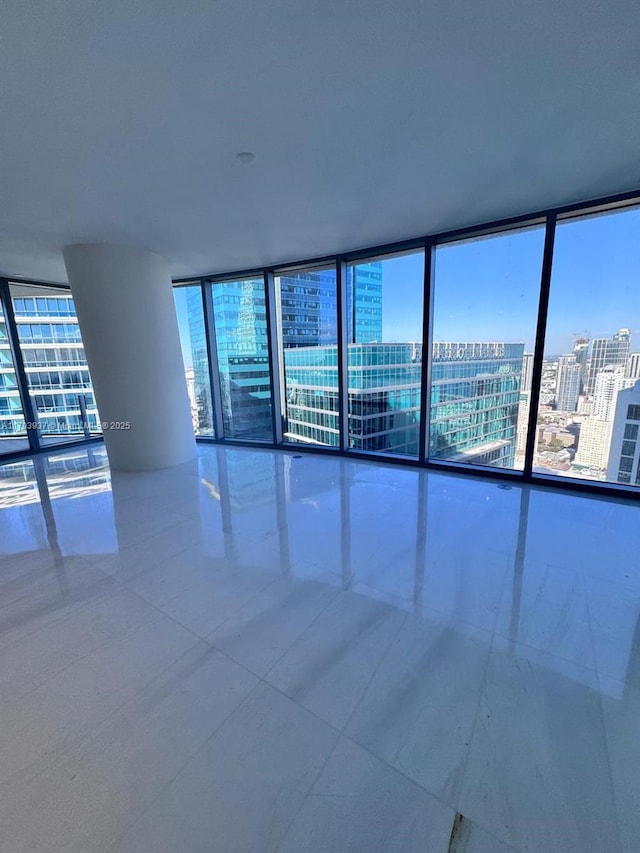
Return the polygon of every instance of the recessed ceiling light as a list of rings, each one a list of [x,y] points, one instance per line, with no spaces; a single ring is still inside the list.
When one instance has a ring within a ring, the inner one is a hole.
[[[240,161],[241,163],[246,164],[252,163],[255,159],[255,153],[248,151],[243,151],[236,154],[236,159]]]

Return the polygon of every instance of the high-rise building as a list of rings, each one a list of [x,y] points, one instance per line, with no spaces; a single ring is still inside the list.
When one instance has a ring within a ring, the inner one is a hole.
[[[602,470],[606,467],[608,458],[611,429],[611,421],[594,418],[588,418],[583,423],[580,430],[578,447],[575,459],[575,465]]]
[[[636,379],[640,378],[640,352],[630,353],[627,363],[626,374],[627,378]]]
[[[608,421],[612,419],[616,396],[620,390],[629,386],[633,381],[625,377],[623,367],[607,367],[597,374],[595,383],[592,414],[594,418]]]
[[[278,276],[282,337],[284,348],[300,346],[333,345],[337,339],[336,288],[334,268],[285,273]],[[347,336],[350,343],[382,342],[382,264],[377,261],[347,267]]]
[[[595,390],[596,376],[606,367],[626,367],[629,355],[630,345],[630,329],[622,328],[610,338],[597,338],[592,340],[587,368],[587,375],[585,385],[586,394],[593,394]]]
[[[81,436],[86,432],[82,408],[86,406],[88,428],[93,434],[100,431],[99,419],[73,300],[68,292],[25,285],[12,285],[12,300],[19,341],[32,403],[42,436]],[[0,435],[11,435],[24,430],[24,419],[16,383],[4,319],[0,315]]]
[[[436,458],[502,467],[512,467],[515,459],[523,349],[523,344],[479,343],[433,343],[432,371],[430,455]],[[348,348],[349,380],[349,446],[356,449],[386,451],[416,456],[418,450],[422,347],[414,343],[383,343],[379,344],[350,344]],[[287,415],[286,432],[291,439],[334,446],[339,443],[339,431],[337,394],[328,392],[327,372],[333,370],[337,374],[337,346],[286,349],[284,354],[287,383]]]
[[[533,361],[534,357],[532,353],[525,353],[523,355],[522,379],[521,388],[521,393],[526,394],[530,393],[532,383]]]
[[[580,365],[581,370],[580,385],[580,394],[583,394],[586,380],[589,349],[589,338],[583,337],[579,337],[574,340],[573,353],[576,359],[576,363]]]
[[[23,415],[19,388],[12,357],[6,324],[0,303],[0,438],[6,447],[14,437],[26,435],[26,423]]]
[[[202,299],[202,293],[200,287],[187,287],[186,292],[186,299],[192,355],[192,364],[194,380],[193,385],[196,403],[196,433],[209,434],[213,432],[211,391],[209,377],[209,366]]]
[[[242,438],[263,438],[271,432],[271,409],[266,308],[263,278],[256,278],[212,285],[212,298],[216,332],[217,352],[221,390],[224,428],[227,437]]]
[[[515,456],[524,345],[515,343],[483,342],[435,342],[433,346],[431,373],[432,378],[429,453],[433,457],[499,467],[513,467]]]
[[[212,286],[218,360],[225,434],[237,438],[264,438],[271,431],[271,410],[266,305],[263,279],[259,278],[218,283]],[[278,294],[289,407],[288,421],[296,423],[291,413],[294,398],[300,397],[304,383],[299,383],[295,373],[296,356],[289,354],[294,349],[305,349],[305,369],[318,360],[324,364],[330,363],[337,338],[336,287],[334,269],[302,270],[278,276]],[[349,341],[380,341],[382,337],[382,264],[373,262],[349,268],[347,299]],[[193,306],[199,310],[189,312],[196,389],[202,389],[203,399],[198,411],[205,429],[209,429],[211,407],[209,397],[203,315],[200,306]],[[321,443],[336,444],[337,426],[329,426],[331,401],[336,395],[325,389],[321,400],[324,417],[316,432],[324,434]],[[303,438],[308,425],[305,419],[297,438]],[[199,299],[199,293],[195,292],[186,299]],[[315,357],[309,350],[322,349]],[[304,417],[310,419],[313,405]],[[316,402],[320,399],[316,391],[313,395]]]
[[[347,267],[347,335],[349,343],[359,343],[382,342],[382,282],[383,274],[381,262],[370,262]]]
[[[607,480],[627,484],[640,485],[640,442],[638,441],[640,424],[640,381],[636,381],[632,386],[619,391],[617,395],[613,420],[607,466]]]
[[[191,414],[195,432],[198,428],[198,410],[196,389],[195,374],[193,367],[185,369],[185,376]]]
[[[567,355],[559,357],[556,385],[556,410],[566,412],[572,412],[576,411],[580,390],[582,374],[582,365],[578,363],[575,355]]]
[[[310,269],[278,276],[278,292],[280,304],[280,319],[283,343],[285,347],[306,346],[318,346],[335,344],[337,337],[336,287],[334,268],[328,269]]]
[[[348,344],[349,446],[354,449],[385,451],[408,455],[418,455],[422,346],[412,343]],[[285,348],[284,357],[287,380],[287,416],[285,431],[289,439],[332,446],[339,445],[339,416],[337,395],[333,389],[335,383],[327,381],[327,374],[333,372],[337,378],[337,346]]]
[[[577,453],[575,459],[576,464],[603,470],[607,467],[607,463],[612,433],[612,423],[617,398],[622,390],[628,387],[634,381],[625,378],[623,366],[603,368],[596,377],[592,405],[591,416],[586,419],[581,426]]]

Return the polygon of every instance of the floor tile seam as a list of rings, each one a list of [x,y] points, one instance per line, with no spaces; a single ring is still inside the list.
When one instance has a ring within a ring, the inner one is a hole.
[[[53,626],[57,626],[76,615],[82,610],[87,607],[96,605],[118,592],[123,590],[115,587],[119,586],[114,578],[108,578],[114,582],[114,588],[105,590],[90,598],[78,603],[78,606],[52,619],[44,625],[32,629],[18,638],[5,645],[0,646],[0,656],[6,650],[12,649],[17,645],[21,644],[25,638],[36,634]],[[125,591],[131,593],[130,589]],[[146,617],[142,617],[142,621]]]
[[[169,530],[182,526],[184,523],[184,519],[181,519],[176,522],[140,536],[122,546],[118,540],[118,551],[115,553],[121,553],[125,552],[129,549],[138,546],[142,546],[154,537],[164,533]],[[119,540],[117,523],[115,526],[116,534],[116,538]]]
[[[439,794],[431,790],[425,785],[407,775],[403,770],[391,763],[385,758],[377,754],[369,747],[361,743],[351,735],[343,731],[339,735],[364,751],[376,761],[382,764],[389,770],[400,777],[421,793],[426,794],[440,804],[450,810],[455,814],[457,810],[457,803],[453,804],[445,799]]]
[[[586,578],[583,578],[584,590],[587,608],[587,616],[593,661],[596,672],[596,677],[601,697],[602,695],[602,680],[601,676],[607,673],[601,673],[600,668],[600,662],[595,642],[594,623],[591,598],[587,588]]]
[[[602,576],[602,574],[595,574],[583,568],[580,573],[585,582],[590,580],[593,581],[603,581],[617,588],[622,592],[633,595],[638,600],[640,600],[640,589],[627,581]]]
[[[455,810],[460,813],[461,800],[464,787],[464,782],[468,767],[470,755],[480,716],[480,712],[487,682],[487,675],[491,658],[494,651],[493,640],[495,636],[495,631],[492,635],[492,640],[487,652],[482,675],[479,687],[475,711],[472,724],[469,731],[469,739],[462,764],[460,776],[460,784],[456,799]]]
[[[111,575],[112,579],[124,587],[133,594],[137,595],[156,609],[160,609],[158,605],[149,601],[139,592],[129,585],[140,579],[144,575],[149,574],[173,559],[180,556],[193,546],[189,545],[186,548],[162,561],[154,567],[149,567],[142,570],[131,577],[121,578],[116,575]],[[275,580],[280,579],[277,577],[265,581],[265,584],[257,590],[256,595],[261,594],[267,586],[268,586]],[[178,591],[168,599],[167,604],[173,602],[182,595],[184,589]],[[228,618],[237,612],[233,611]]]
[[[589,594],[586,595],[587,603],[587,611],[589,624],[593,658],[594,662],[594,668],[596,672],[601,697],[603,693],[602,688],[603,678],[606,677],[619,682],[626,684],[626,679],[620,679],[617,675],[609,674],[601,665],[601,657],[598,653],[595,641],[595,634],[593,624],[593,619],[592,608]]]
[[[85,661],[94,654],[103,650],[113,642],[125,637],[131,630],[136,630],[142,626],[146,620],[150,618],[153,614],[149,613],[133,624],[127,627],[124,632],[105,640],[93,649],[82,654],[78,657],[71,661],[53,674],[47,677],[30,687],[23,693],[19,697],[18,701],[22,701],[28,698],[36,691],[52,681],[59,678],[63,675],[72,667]],[[0,658],[2,653],[0,649]]]
[[[245,663],[234,657],[232,653],[216,644],[211,638],[218,628],[215,629],[203,639],[210,647],[236,665],[239,666],[252,676],[257,678],[267,686],[273,689],[291,701],[293,701],[306,711],[313,714],[314,716],[318,716],[312,711],[300,704],[297,700],[285,693],[278,687],[267,680],[267,677],[273,668],[288,652],[312,624],[304,628],[300,636],[292,642],[282,654],[278,658],[276,662],[268,671],[263,674],[253,670]],[[321,615],[337,597],[339,590],[335,593],[313,621]],[[333,727],[333,725],[319,717],[318,718],[323,722]],[[277,578],[274,583],[281,579]]]
[[[56,752],[56,746],[54,746],[52,753],[47,759],[43,767],[38,770],[29,780],[29,784],[39,777],[54,765],[70,757],[74,751],[82,751],[89,741],[94,738],[98,731],[106,727],[109,722],[129,704],[139,700],[141,694],[155,681],[163,676],[180,659],[190,653],[202,641],[197,641],[178,656],[161,668],[135,689],[131,695],[118,704],[90,730],[72,740],[68,745],[60,746],[60,752]],[[0,789],[11,782],[15,772],[0,784]]]
[[[131,577],[131,579],[139,577],[143,573],[163,564],[169,560],[179,556],[189,549],[193,545],[187,545],[172,554],[163,558],[154,566],[138,569]],[[136,542],[104,557],[104,562],[108,559],[119,555],[126,556],[129,549],[139,546],[142,542]],[[99,570],[108,577],[116,579],[117,573],[111,573],[100,567],[102,559],[93,566]],[[155,533],[150,538],[160,534]]]
[[[345,590],[337,590],[335,594],[323,609],[314,619],[299,638],[290,645],[287,649],[269,669],[262,677],[267,684],[294,701],[306,710],[311,711],[302,702],[286,693],[274,683],[269,680],[273,671],[278,664],[288,653],[307,631],[311,629],[315,623],[323,614],[337,599],[341,593],[345,592]],[[390,640],[373,672],[372,676],[363,688],[361,693],[358,698],[355,706],[343,728],[335,727],[342,732],[358,706],[370,684],[373,677],[381,665],[399,632],[407,619],[409,614],[405,611],[399,611],[399,608],[393,607],[394,612],[398,611],[402,613],[400,625]],[[375,601],[376,604],[383,604],[388,607],[391,607],[384,602]],[[332,722],[328,724],[333,726]],[[329,722],[325,719],[324,722]],[[371,599],[366,600],[371,601]]]
[[[384,662],[387,658],[393,645],[409,618],[409,613],[405,612],[397,628],[383,652],[377,664],[374,668],[369,679],[362,689],[350,713],[341,730],[344,734],[350,724],[356,712],[382,666]]]
[[[149,529],[144,530],[144,521],[134,525],[133,519],[126,524],[114,522],[114,527],[118,543],[119,550],[126,549],[131,547],[144,545],[150,539],[167,531],[183,525],[185,521],[182,519],[176,522],[156,525]],[[133,537],[127,541],[128,536]],[[121,543],[126,540],[126,545]]]
[[[33,566],[34,570],[40,574],[35,577],[30,577],[31,569],[11,579],[6,579],[0,586],[0,593],[3,598],[7,598],[7,588],[2,589],[5,585],[16,584],[17,588],[14,592],[13,598],[2,605],[0,609],[7,609],[17,602],[33,595],[33,591],[30,587],[40,587],[50,579],[58,576],[58,572],[63,572],[65,576],[71,573],[80,578],[89,574],[96,569],[96,564],[83,557],[73,566],[64,565],[61,567],[51,566]],[[53,560],[56,560],[52,552],[46,552],[51,554]]]
[[[18,597],[11,600],[0,606],[0,616],[3,611],[12,611],[18,604],[27,602],[31,599],[35,599],[36,603],[39,595],[42,596],[45,591],[43,590],[36,594],[32,592],[26,592]],[[94,601],[98,598],[109,593],[109,589],[99,593],[88,601]],[[107,578],[104,575],[100,578],[96,578],[95,584],[101,583]],[[59,621],[65,618],[67,614],[58,617],[53,621]],[[56,594],[55,600],[60,600],[61,594]],[[83,607],[85,602],[78,602],[78,607]],[[67,613],[71,613],[79,608],[74,608]],[[73,599],[74,595],[69,595],[67,599]],[[78,595],[85,590],[79,589]],[[90,590],[92,585],[87,588]]]
[[[240,610],[254,602],[262,595],[269,592],[271,587],[281,581],[284,576],[283,575],[272,578],[265,587],[258,591],[241,606]],[[237,610],[230,614],[219,625],[206,635],[207,642],[211,642],[209,638],[221,628],[225,626],[234,617],[241,611]]]
[[[596,671],[596,679],[598,686],[598,706],[600,719],[603,735],[603,740],[606,753],[607,772],[609,780],[612,803],[617,818],[616,829],[616,833],[620,850],[623,849],[620,831],[621,820],[622,816],[619,810],[618,799],[615,788],[613,768],[611,758],[609,728],[606,721],[603,697],[603,674],[601,671],[595,643],[590,599],[587,593],[587,611],[594,664]]]
[[[332,604],[337,601],[343,591],[341,588],[336,588],[334,594],[330,596],[328,601],[305,628],[302,632],[278,657],[275,661],[261,677],[267,683],[275,689],[279,689],[266,680],[275,668],[296,644],[318,621]]]
[[[34,627],[28,630],[18,638],[5,645],[0,645],[0,657],[5,649],[9,649],[16,645],[21,643],[25,639],[41,631],[49,625],[56,625],[63,621],[68,617],[70,617],[79,610],[94,603],[107,596],[112,594],[116,590],[107,590],[89,598],[78,602],[76,606],[42,626]],[[0,640],[3,631],[0,628]]]
[[[190,763],[196,759],[199,755],[217,735],[222,726],[236,713],[260,686],[262,682],[259,679],[244,697],[236,704],[199,746],[180,766],[170,780],[166,782],[152,799],[145,805],[140,813],[125,827],[119,831],[113,843],[102,853],[116,853],[118,846],[129,831],[135,827],[153,807],[156,803],[186,769]]]
[[[177,625],[184,630],[191,634],[194,639],[199,642],[207,642],[206,638],[200,635],[191,628],[185,625],[173,616],[165,612],[152,602],[149,601],[143,596],[135,590],[131,589],[126,583],[116,578],[112,578],[115,582],[128,592],[133,595],[152,608],[156,612]]]
[[[492,627],[488,628],[484,625],[466,618],[459,616],[454,612],[444,610],[429,604],[424,605],[418,605],[411,609],[409,613],[414,613],[419,616],[422,608],[427,608],[437,614],[447,618],[447,626],[458,633],[462,633],[454,627],[459,624],[490,635],[492,639],[496,631],[496,626],[499,614],[500,605],[498,605]],[[456,621],[452,623],[451,620],[452,616]],[[468,639],[474,640],[473,636]]]
[[[336,736],[335,742],[327,754],[324,760],[309,785],[308,789],[299,806],[291,817],[283,831],[281,840],[275,853],[281,850],[294,824],[310,797],[314,796],[313,791],[326,767],[339,745],[342,733],[334,729]]]
[[[493,641],[497,636],[506,641],[510,644],[522,646],[540,654],[547,655],[552,658],[566,662],[579,668],[593,672],[597,675],[597,661],[593,639],[593,633],[591,627],[589,609],[587,606],[589,635],[591,644],[592,658],[594,665],[590,666],[582,664],[578,664],[566,657],[556,654],[545,649],[537,648],[529,643],[514,638],[509,634],[503,631],[498,628],[498,616],[499,616],[508,593],[508,586],[506,577],[496,618],[496,622],[492,634],[492,649],[494,644]],[[544,564],[550,568],[554,567],[550,564]],[[564,569],[562,571],[572,571]],[[598,685],[599,681],[597,677]]]
[[[569,658],[555,653],[542,648],[538,648],[521,640],[515,640],[510,636],[495,629],[493,633],[493,639],[499,638],[507,643],[511,646],[518,646],[530,651],[542,657],[548,657],[555,661],[562,662],[578,669],[590,673],[594,678],[596,687],[588,684],[582,685],[588,689],[600,691],[600,682],[597,664],[594,660],[594,665],[590,666],[583,664],[577,663]],[[525,658],[535,665],[540,666],[545,666],[542,663]],[[518,654],[513,650],[513,656],[519,659],[523,659],[522,655]]]
[[[469,747],[466,754],[462,774],[463,781],[467,771],[471,749],[480,717],[480,709],[485,691],[485,687],[487,683],[487,673],[491,656],[496,651],[492,644],[488,655],[484,670],[481,689],[479,692],[479,698],[473,725],[469,740]],[[477,824],[482,830],[509,848],[513,849],[514,853],[520,853],[521,849],[518,845],[513,845],[510,841],[505,841],[495,830],[495,828],[490,828],[483,820],[479,820],[474,818],[473,823]],[[462,783],[457,803],[455,807],[457,812],[464,814],[461,810],[461,800],[463,789],[463,783]],[[609,759],[609,751],[607,747],[607,762]],[[598,704],[602,711],[602,704],[599,700]],[[527,645],[522,642],[521,645]]]
[[[202,640],[205,642],[214,650],[219,654],[223,656],[235,665],[240,667],[253,677],[263,681],[263,678],[261,674],[251,669],[247,664],[240,661],[236,658],[228,651],[218,646],[209,639]],[[264,682],[271,687],[274,686],[267,682]]]

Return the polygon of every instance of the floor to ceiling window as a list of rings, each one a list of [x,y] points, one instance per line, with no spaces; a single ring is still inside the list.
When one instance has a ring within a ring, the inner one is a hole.
[[[563,477],[627,487],[640,487],[640,341],[636,341],[640,303],[636,280],[640,267],[640,205],[621,197],[585,208],[560,209],[528,219],[413,242],[385,255],[378,250],[336,257],[335,264],[306,262],[250,276],[176,286],[176,303],[196,435],[214,437],[214,424],[220,424],[218,438],[338,448],[430,462],[519,471],[537,478]],[[425,291],[425,245],[430,246],[428,286]],[[212,390],[208,351],[218,372]],[[429,337],[423,340],[425,318]]]
[[[284,423],[283,436],[288,441],[329,446],[339,446],[339,428],[336,272],[334,266],[278,273],[275,282],[277,300],[279,304],[279,334],[282,351],[282,372]]]
[[[259,278],[222,282],[216,282],[211,285],[220,383],[224,434],[226,438],[253,440],[271,440],[273,432],[265,289],[264,278]]]
[[[46,445],[101,434],[100,422],[72,296],[68,289],[15,283],[9,283],[20,348],[41,443]]]
[[[6,322],[3,311],[2,305],[0,302],[0,454],[16,452],[28,449],[29,445],[27,436],[26,423],[23,413],[20,393],[10,346]]]
[[[432,322],[431,403],[428,453],[431,458],[477,465],[523,470],[527,430],[533,352],[537,319],[545,232],[542,226],[490,236],[440,245],[435,252]]]
[[[187,388],[193,425],[195,434],[201,436],[214,436],[214,427],[208,353],[207,349],[202,289],[199,283],[174,288],[174,294]]]
[[[358,450],[375,451],[417,457],[419,450],[419,438],[421,391],[423,297],[424,287],[424,253],[420,251],[400,255],[363,261],[347,266],[347,325],[348,353],[349,447]]]
[[[534,461],[534,472],[627,485],[640,486],[640,290],[638,283],[640,272],[640,207],[621,211],[559,221],[556,228]]]

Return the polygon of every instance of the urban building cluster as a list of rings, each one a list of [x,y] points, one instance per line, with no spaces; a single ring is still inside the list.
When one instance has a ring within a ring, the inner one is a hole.
[[[348,387],[349,446],[354,449],[412,456],[418,455],[422,359],[422,343],[383,341],[382,263],[372,262],[348,267],[347,283]],[[431,380],[430,455],[435,458],[501,467],[515,466],[524,348],[522,343],[488,342],[440,342],[433,344]],[[339,445],[339,392],[335,272],[313,269],[277,276],[276,285],[282,365],[283,435],[289,440],[328,446]],[[232,438],[263,439],[271,437],[271,397],[265,293],[262,279],[214,283],[212,299],[225,435]],[[193,366],[186,371],[196,430],[201,434],[212,434],[209,370],[200,288],[193,288],[187,299]]]
[[[73,300],[68,291],[11,283],[11,304],[18,336],[20,352],[35,418],[28,428],[37,429],[45,442],[48,436],[59,440],[66,436],[80,438],[86,433],[100,433],[99,418]],[[0,308],[0,450],[21,449],[27,428],[7,326],[7,319]]]
[[[631,352],[631,330],[623,328],[606,338],[576,337],[571,352],[544,360],[535,439],[535,467],[538,471],[640,486],[640,352]],[[521,343],[482,342],[435,342],[432,347],[429,452],[431,457],[484,465],[522,468],[530,407],[533,359]],[[347,282],[348,384],[349,447],[416,457],[418,450],[423,348],[421,342],[383,342],[382,264],[373,262],[349,266]],[[280,344],[282,355],[283,433],[289,440],[337,447],[339,437],[338,363],[335,273],[332,269],[312,269],[279,276],[276,280]],[[84,431],[99,432],[99,418],[72,298],[67,292],[15,285],[12,304],[28,386],[41,432],[53,436],[80,436]],[[212,289],[216,348],[226,436],[242,439],[271,439],[272,407],[264,282],[261,278],[216,284]],[[194,425],[199,435],[213,435],[210,374],[201,288],[192,287],[186,297],[192,360],[185,372]],[[26,425],[4,316],[0,316],[0,434],[4,445],[25,435]]]
[[[640,475],[637,440],[640,408],[640,353],[631,351],[631,331],[622,327],[610,337],[593,338],[576,337],[572,352],[544,360],[537,428],[535,465],[537,470],[611,482],[640,485]],[[523,408],[527,408],[530,383],[523,382]]]

